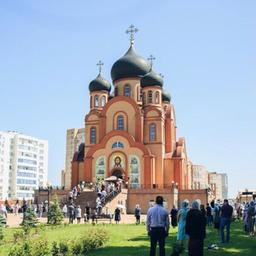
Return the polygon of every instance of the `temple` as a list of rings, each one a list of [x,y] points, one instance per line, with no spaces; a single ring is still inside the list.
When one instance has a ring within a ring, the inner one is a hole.
[[[79,151],[75,153],[72,163],[72,187],[82,181],[89,182],[96,182],[111,176],[115,176],[123,180],[128,187],[127,204],[128,209],[133,209],[136,203],[140,203],[142,207],[147,208],[150,201],[158,194],[163,195],[169,207],[178,200],[178,191],[191,189],[191,163],[187,157],[185,138],[177,138],[176,131],[175,109],[171,101],[171,96],[164,88],[163,77],[153,70],[153,55],[147,61],[136,52],[134,45],[134,33],[137,31],[132,25],[128,31],[130,35],[130,47],[124,55],[113,64],[111,71],[113,86],[102,76],[102,62],[98,63],[99,73],[95,79],[89,83],[90,99],[90,111],[85,117],[85,143],[80,145]]]

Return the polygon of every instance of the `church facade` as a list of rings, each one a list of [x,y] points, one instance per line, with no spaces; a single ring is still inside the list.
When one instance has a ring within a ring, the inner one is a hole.
[[[100,63],[100,71],[97,77],[89,83],[90,99],[90,111],[85,117],[85,143],[80,146],[79,151],[75,153],[72,163],[72,186],[77,185],[80,181],[93,182],[104,179],[110,176],[116,176],[124,180],[128,187],[128,204],[133,208],[135,203],[143,204],[140,200],[145,200],[145,196],[149,194],[148,200],[156,194],[174,195],[174,187],[181,189],[191,189],[191,164],[187,157],[185,139],[176,137],[176,129],[175,110],[169,93],[164,90],[163,78],[153,70],[151,62],[138,55],[135,50],[133,36],[131,36],[131,44],[127,52],[113,64],[111,71],[113,86],[102,76]],[[173,203],[174,198],[169,203]]]

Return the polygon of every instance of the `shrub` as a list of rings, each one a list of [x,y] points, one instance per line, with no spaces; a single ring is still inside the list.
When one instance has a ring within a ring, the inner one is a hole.
[[[0,241],[2,241],[4,237],[4,230],[3,232],[4,227],[6,224],[6,220],[2,215],[1,213],[0,216]]]
[[[56,241],[54,241],[52,245],[51,251],[52,255],[53,256],[59,256],[59,249],[58,245]]]
[[[18,230],[14,232],[13,235],[13,239],[14,243],[15,243],[21,240],[25,239],[25,232],[22,230]]]
[[[31,204],[27,209],[25,213],[23,215],[23,220],[21,224],[23,227],[23,229],[26,235],[28,235],[29,234],[32,227],[36,227],[36,225],[38,222],[36,214],[33,210],[31,206]]]
[[[67,242],[61,242],[59,243],[59,247],[60,255],[63,256],[67,256],[69,253],[69,246]]]
[[[57,225],[61,224],[64,218],[63,214],[60,208],[58,200],[57,195],[55,195],[53,201],[54,202],[50,205],[48,213],[48,223],[53,225]]]

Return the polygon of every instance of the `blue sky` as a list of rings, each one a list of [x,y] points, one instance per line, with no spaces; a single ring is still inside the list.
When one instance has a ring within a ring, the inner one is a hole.
[[[136,36],[136,49],[144,58],[152,54],[157,58],[154,64],[155,70],[164,74],[165,88],[172,94],[172,101],[175,106],[178,130],[178,135],[186,138],[187,151],[193,163],[206,165],[210,171],[227,172],[229,177],[230,196],[234,196],[239,188],[255,188],[256,144],[256,46],[256,1],[229,0],[223,1],[166,1],[110,1],[59,1],[7,0],[0,3],[0,130],[12,130],[49,140],[49,179],[55,184],[60,183],[60,171],[64,166],[66,128],[83,127],[84,116],[88,111],[88,83],[98,75],[96,64],[100,58],[104,63],[103,74],[109,81],[111,67],[114,62],[125,53],[129,45],[128,36],[124,32],[131,23],[140,29]]]

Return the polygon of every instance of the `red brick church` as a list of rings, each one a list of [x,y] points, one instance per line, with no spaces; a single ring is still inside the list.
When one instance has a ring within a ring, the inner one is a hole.
[[[132,25],[128,31],[131,35],[129,48],[125,54],[113,64],[111,71],[112,84],[103,77],[101,70],[102,62],[98,63],[100,71],[96,78],[89,83],[90,99],[90,111],[85,116],[85,144],[81,144],[79,151],[75,153],[72,163],[72,187],[81,181],[94,182],[101,180],[113,175],[124,180],[128,187],[127,207],[132,210],[137,202],[144,208],[148,208],[149,201],[154,199],[156,194],[162,194],[170,208],[176,202],[178,190],[191,189],[191,164],[187,156],[185,139],[176,137],[176,129],[175,110],[169,93],[164,90],[164,80],[152,67],[153,56],[148,60],[140,56],[136,51],[134,45],[134,34],[136,30]]]

